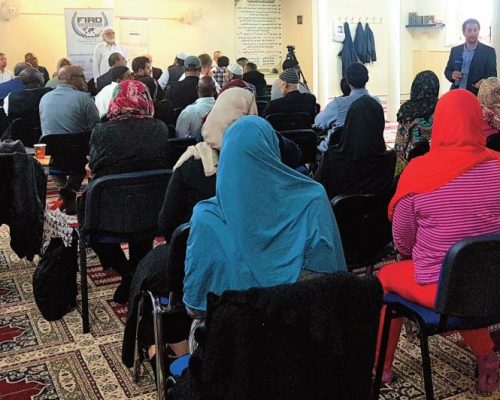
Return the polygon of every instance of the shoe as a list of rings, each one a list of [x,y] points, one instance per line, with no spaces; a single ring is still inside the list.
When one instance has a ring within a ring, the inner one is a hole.
[[[132,280],[132,274],[122,275],[122,279],[119,285],[115,291],[113,295],[113,300],[114,302],[122,305],[126,305],[128,302],[131,288]]]
[[[66,186],[67,187],[64,187],[59,190],[60,198],[63,200],[63,204],[62,204],[60,209],[66,213],[68,215],[76,215],[76,192],[70,188]]]
[[[479,392],[483,394],[489,394],[493,393],[498,389],[498,385],[499,360],[496,353],[493,351],[477,359],[478,365],[478,380],[476,388]]]

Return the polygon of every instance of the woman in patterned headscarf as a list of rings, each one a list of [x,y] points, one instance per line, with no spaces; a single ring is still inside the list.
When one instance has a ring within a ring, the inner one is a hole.
[[[478,99],[481,105],[484,123],[483,132],[487,137],[500,131],[500,80],[495,77],[491,77],[484,80],[481,84],[478,94]]]
[[[168,128],[163,122],[153,118],[154,110],[152,99],[145,85],[139,81],[133,80],[127,80],[119,83],[114,90],[107,116],[109,122],[98,124],[93,130],[90,142],[90,152],[89,167],[92,178],[110,175],[159,169],[165,169],[169,167],[168,136]],[[122,282],[115,292],[113,299],[116,303],[125,304],[128,299],[132,277],[138,263],[148,252],[152,247],[152,238],[139,242],[129,243],[129,261],[125,256],[118,243],[90,243],[99,258],[104,269],[111,267],[122,276]],[[83,217],[80,212],[79,220]]]
[[[431,136],[431,132],[433,121],[433,114],[438,99],[439,91],[439,80],[434,72],[428,70],[418,73],[412,84],[410,99],[401,106],[397,114],[398,128],[395,143],[395,148],[397,156],[396,169],[396,175],[400,174],[406,166],[411,158],[422,153],[428,152],[428,146]],[[419,142],[418,149],[415,149]]]

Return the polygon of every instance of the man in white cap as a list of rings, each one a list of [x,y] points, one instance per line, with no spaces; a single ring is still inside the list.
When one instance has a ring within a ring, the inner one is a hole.
[[[185,52],[180,52],[176,54],[173,64],[166,68],[158,80],[159,87],[164,90],[168,83],[178,81],[180,77],[184,74],[184,62],[188,56]]]
[[[93,63],[93,74],[94,80],[101,76],[109,71],[110,67],[108,62],[109,58],[112,53],[121,53],[126,59],[126,53],[125,49],[121,46],[115,43],[115,32],[112,27],[108,26],[102,30],[101,35],[103,39],[103,42],[98,44],[94,50]]]
[[[227,77],[227,82],[222,87],[220,93],[227,89],[235,87],[245,88],[250,89],[254,93],[256,93],[256,89],[255,86],[249,83],[242,80],[243,74],[243,68],[238,64],[232,64],[228,66],[226,73]]]

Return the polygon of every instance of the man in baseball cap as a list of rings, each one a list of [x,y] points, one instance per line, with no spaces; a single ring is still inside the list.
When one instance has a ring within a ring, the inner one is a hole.
[[[194,103],[198,98],[198,84],[201,66],[201,60],[196,56],[187,56],[184,61],[184,71],[185,77],[182,81],[170,82],[167,86],[165,94],[165,98],[170,100],[173,104],[174,108],[180,108],[184,109],[187,105]]]

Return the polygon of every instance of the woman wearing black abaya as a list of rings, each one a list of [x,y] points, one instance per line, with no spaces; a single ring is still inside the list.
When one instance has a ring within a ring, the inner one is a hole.
[[[325,153],[317,171],[314,179],[324,185],[330,199],[338,195],[364,194],[391,195],[390,191],[392,186],[396,159],[393,151],[387,152],[383,136],[385,121],[382,106],[370,96],[363,96],[352,104],[348,112],[339,146],[331,148]]]

